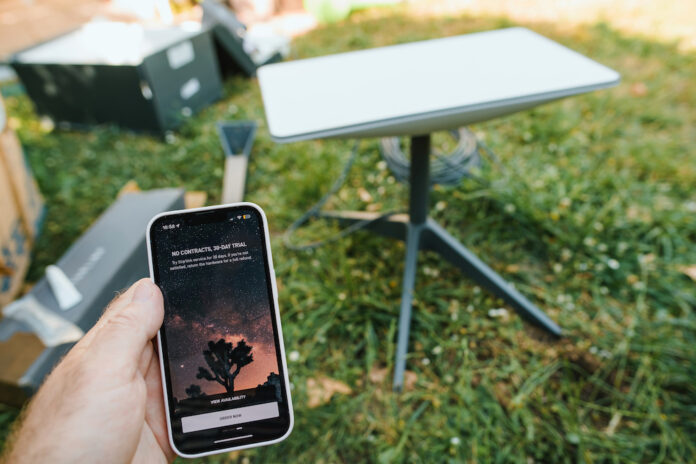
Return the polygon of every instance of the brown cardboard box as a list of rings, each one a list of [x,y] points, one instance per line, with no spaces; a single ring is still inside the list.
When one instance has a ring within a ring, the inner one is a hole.
[[[30,261],[31,246],[38,233],[43,213],[43,202],[34,179],[28,166],[25,161],[21,145],[13,131],[8,127],[2,127],[0,131],[0,308],[15,298],[21,287]],[[4,108],[0,104],[0,111],[4,112]]]
[[[30,253],[30,247],[29,236],[23,222],[12,188],[10,178],[6,169],[0,163],[0,307],[12,301],[19,291],[29,265]]]
[[[16,202],[8,170],[0,162],[0,306],[9,303],[19,291],[30,262],[29,243]],[[43,349],[43,345],[35,334],[23,333],[17,333],[10,340],[0,342],[0,394],[4,397],[15,397],[20,398],[14,405],[20,404],[27,396],[21,389],[9,380],[19,377],[24,371],[23,367],[28,364],[27,357],[32,360],[38,356]]]
[[[18,407],[22,406],[30,398],[30,393],[23,389],[19,381],[26,371],[28,367],[32,365],[45,349],[45,347],[39,338],[35,334],[26,332],[16,332],[7,340],[0,340],[0,375],[0,402]]]
[[[31,246],[38,233],[43,213],[43,202],[35,181],[25,161],[21,145],[14,132],[4,124],[7,120],[2,100],[0,97],[0,308],[14,299],[20,290],[30,263]],[[16,333],[10,339],[0,342],[0,396],[26,398],[26,394],[11,380],[19,377],[31,360],[39,356],[44,347],[36,335],[28,333]],[[14,403],[21,404],[21,400]]]
[[[25,160],[20,142],[15,133],[9,129],[0,132],[0,154],[2,158],[1,163],[9,176],[14,198],[19,210],[20,217],[31,240],[36,238],[44,210],[43,203],[37,184]]]

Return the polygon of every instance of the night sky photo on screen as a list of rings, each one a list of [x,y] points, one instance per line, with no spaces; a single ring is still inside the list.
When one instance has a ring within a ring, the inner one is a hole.
[[[264,265],[263,245],[257,217],[253,214],[249,218],[229,222],[189,225],[182,225],[177,229],[158,231],[167,239],[158,241],[162,244],[157,250],[159,269],[166,310],[164,325],[172,391],[173,396],[179,400],[195,396],[231,393],[230,388],[215,380],[216,372],[206,360],[205,351],[210,351],[209,343],[230,343],[229,348],[246,347],[239,370],[233,381],[233,392],[258,387],[279,374],[273,330],[272,313]],[[197,251],[203,247],[228,246],[230,243],[236,246],[217,252]],[[223,256],[228,262],[210,264],[221,261],[215,257]],[[201,368],[209,375],[201,375]]]

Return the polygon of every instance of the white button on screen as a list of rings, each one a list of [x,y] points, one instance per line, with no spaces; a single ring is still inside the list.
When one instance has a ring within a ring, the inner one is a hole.
[[[273,418],[279,416],[278,402],[271,402],[262,404],[196,415],[182,418],[182,428],[184,433],[192,432],[221,427],[254,421]]]

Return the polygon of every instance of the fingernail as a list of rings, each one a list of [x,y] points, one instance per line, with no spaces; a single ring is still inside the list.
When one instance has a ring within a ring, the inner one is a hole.
[[[143,281],[139,283],[135,289],[133,294],[132,301],[137,302],[145,302],[151,299],[153,295],[153,284],[148,281]]]

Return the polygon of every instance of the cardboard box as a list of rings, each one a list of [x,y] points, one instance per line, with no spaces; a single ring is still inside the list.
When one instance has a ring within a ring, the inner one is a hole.
[[[58,126],[78,127],[99,124],[115,124],[132,130],[161,133],[175,128],[191,115],[221,97],[222,93],[221,79],[210,32],[199,26],[175,26],[163,28],[144,28],[139,25],[103,21],[90,23],[75,31],[20,52],[11,57],[10,61],[40,115],[51,117]]]
[[[21,146],[14,132],[3,124],[0,130],[0,307],[13,300],[21,288],[30,262],[30,253],[32,244],[38,234],[43,216],[44,206],[37,185],[25,160]],[[5,121],[4,108],[0,99],[0,121]]]
[[[21,216],[12,190],[8,172],[0,164],[0,289],[0,306],[10,302],[20,290],[25,275],[29,265],[30,257],[29,237],[23,226]]]
[[[5,108],[4,103],[1,96],[0,97],[0,132],[4,132],[7,122],[7,116]]]
[[[107,304],[120,292],[137,280],[149,275],[145,235],[146,225],[153,216],[164,211],[184,208],[184,191],[177,188],[124,194],[78,239],[56,264],[66,275],[82,295],[82,301],[68,310],[61,310],[46,279],[41,279],[28,293],[46,309],[73,323],[85,332],[89,330],[101,315]],[[69,343],[45,348],[25,324],[13,318],[6,318],[0,320],[0,402],[9,404],[20,405],[36,391],[45,377],[74,343]]]
[[[27,163],[19,140],[13,131],[7,129],[0,133],[0,150],[1,162],[9,177],[14,200],[19,209],[22,222],[31,240],[35,239],[39,232],[44,212],[44,203],[35,180]]]

